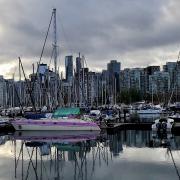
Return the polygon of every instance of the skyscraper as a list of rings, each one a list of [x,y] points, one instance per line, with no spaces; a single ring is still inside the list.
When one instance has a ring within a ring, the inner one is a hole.
[[[79,73],[82,67],[82,61],[81,57],[77,57],[76,60],[76,73]]]
[[[107,64],[108,78],[108,80],[109,92],[108,92],[111,97],[109,97],[111,100],[110,99],[111,103],[116,103],[116,93],[120,91],[120,75],[121,63],[119,62],[116,61],[118,60],[111,60],[110,63]]]
[[[116,61],[118,60],[111,60],[110,63],[107,64],[107,69],[110,74],[119,74],[120,72],[121,67],[121,63],[119,62]]]
[[[71,81],[73,77],[73,56],[72,55],[70,56],[66,56],[65,59],[65,69],[66,77],[66,81]]]

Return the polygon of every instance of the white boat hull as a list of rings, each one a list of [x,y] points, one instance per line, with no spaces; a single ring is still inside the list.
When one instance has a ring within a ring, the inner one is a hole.
[[[165,118],[166,122],[160,122],[161,119],[159,119],[155,120],[154,124],[152,124],[152,131],[155,132],[162,131],[171,132],[173,125],[174,121],[171,119],[167,118],[166,120]]]
[[[98,125],[96,123],[92,122],[88,122],[80,120],[66,120],[60,121],[62,120],[56,120],[49,119],[45,120],[15,120],[12,124],[17,131],[63,131],[100,131],[100,129]]]
[[[145,115],[151,114],[158,115],[162,113],[162,111],[156,110],[138,110],[137,113],[140,114],[147,114]]]
[[[62,130],[67,131],[88,131],[86,130],[93,131],[98,131],[100,130],[99,127],[82,127],[78,126],[80,127],[75,126],[77,127],[70,126],[66,127],[68,126],[40,126],[38,125],[34,126],[28,125],[24,125],[18,126],[20,125],[14,125],[13,123],[13,125],[15,129],[15,130],[26,131],[40,131],[38,130],[43,131],[58,131]]]

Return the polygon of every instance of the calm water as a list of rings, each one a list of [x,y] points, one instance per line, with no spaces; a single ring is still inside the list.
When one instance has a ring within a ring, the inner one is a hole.
[[[153,139],[150,131],[139,131],[132,130],[128,131],[122,131],[117,134],[111,135],[104,134],[100,136],[98,136],[96,140],[92,140],[97,136],[92,134],[75,134],[71,133],[71,135],[61,133],[60,135],[48,133],[40,134],[36,133],[28,134],[18,133],[13,136],[1,136],[0,155],[0,180],[25,179],[33,180],[38,179],[46,180],[50,179],[59,180],[137,180],[179,180],[178,173],[180,169],[180,137],[176,136],[168,139],[168,143],[170,146],[166,147],[163,140]]]

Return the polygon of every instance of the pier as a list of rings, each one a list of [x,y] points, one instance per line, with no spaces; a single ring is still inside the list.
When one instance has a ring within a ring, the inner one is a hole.
[[[104,123],[102,123],[101,128],[102,130],[106,130],[108,134],[109,133],[114,133],[121,130],[151,130],[151,127],[153,123],[151,122],[140,122],[136,123],[110,123],[107,125]],[[179,134],[180,134],[180,122],[174,124],[172,129],[172,133]]]

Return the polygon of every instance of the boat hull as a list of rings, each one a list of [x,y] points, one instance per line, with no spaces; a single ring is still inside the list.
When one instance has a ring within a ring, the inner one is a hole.
[[[96,123],[92,122],[84,122],[76,120],[74,121],[68,121],[48,120],[17,120],[13,122],[12,123],[13,127],[14,125],[15,130],[20,131],[62,131],[60,130],[69,131],[99,131],[100,129],[98,125]]]
[[[136,112],[139,114],[147,114],[147,115],[151,114],[156,115],[160,115],[162,112],[158,110],[140,110]]]

